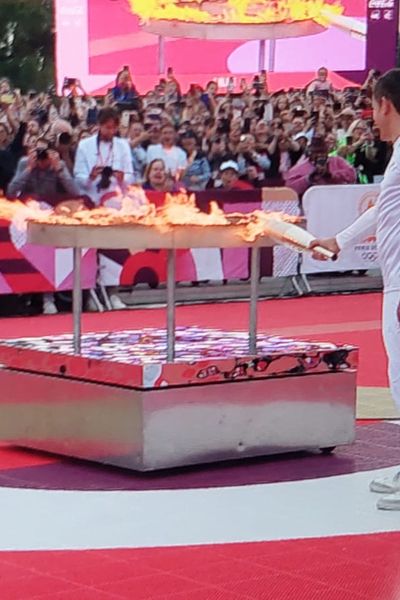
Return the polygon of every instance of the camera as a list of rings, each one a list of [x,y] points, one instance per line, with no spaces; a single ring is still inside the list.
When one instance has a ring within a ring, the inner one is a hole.
[[[47,149],[40,149],[36,151],[36,156],[37,160],[45,160],[49,158],[49,154]]]
[[[325,167],[327,163],[328,159],[327,157],[319,157],[314,161],[315,166],[320,167]]]
[[[97,186],[98,190],[98,191],[106,189],[110,186],[111,178],[113,174],[113,170],[110,166],[106,166],[102,169],[101,173],[101,177],[99,182]]]
[[[64,78],[63,87],[65,88],[69,88],[75,86],[77,81],[76,78],[70,78],[66,77]]]

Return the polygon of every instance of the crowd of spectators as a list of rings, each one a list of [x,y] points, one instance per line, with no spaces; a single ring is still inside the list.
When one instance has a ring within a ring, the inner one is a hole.
[[[114,85],[104,97],[89,96],[75,78],[65,79],[61,97],[51,90],[46,93],[27,92],[23,94],[6,79],[0,79],[0,190],[11,199],[37,198],[52,205],[80,198],[92,206],[101,204],[104,198],[135,183],[147,190],[166,192],[185,188],[190,191],[218,188],[227,190],[282,186],[292,187],[301,197],[310,186],[316,185],[375,182],[383,175],[391,153],[389,145],[381,141],[378,129],[374,126],[371,95],[378,73],[371,71],[363,86],[335,90],[325,68],[321,68],[306,88],[269,92],[267,75],[264,71],[250,80],[242,79],[237,87],[232,78],[222,94],[214,80],[204,88],[194,84],[184,93],[172,70],[150,91],[143,96],[138,95],[129,67],[125,66],[118,74]]]
[[[249,81],[242,79],[236,91],[231,81],[224,93],[220,93],[216,82],[212,81],[204,89],[195,84],[184,94],[171,68],[153,89],[140,98],[135,88],[129,68],[125,66],[118,75],[114,86],[105,97],[89,97],[75,79],[65,79],[62,97],[32,91],[23,96],[7,79],[0,80],[0,188],[10,197],[27,195],[51,198],[53,203],[62,197],[88,194],[96,204],[101,196],[94,194],[97,183],[138,183],[151,190],[168,191],[181,187],[195,191],[211,188],[236,189],[288,185],[302,195],[309,186],[336,183],[368,183],[383,175],[391,150],[380,138],[372,118],[371,91],[376,74],[372,71],[363,86],[338,91],[333,88],[326,69],[322,67],[306,89],[268,93],[267,73],[263,72]],[[110,157],[98,155],[97,171],[90,187],[82,178],[82,166],[86,159],[78,150],[79,145],[90,152],[90,142],[84,142],[85,138],[95,139],[101,126],[98,121],[105,108],[118,110],[119,120],[113,134],[126,141],[120,148],[119,167],[106,163]],[[114,171],[101,182],[96,180],[106,165]]]

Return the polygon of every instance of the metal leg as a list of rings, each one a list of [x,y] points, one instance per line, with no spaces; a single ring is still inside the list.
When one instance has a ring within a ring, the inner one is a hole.
[[[80,354],[81,348],[81,326],[82,304],[81,275],[81,262],[82,252],[81,248],[74,248],[73,251],[73,332],[74,354]]]
[[[250,311],[249,334],[249,350],[250,354],[256,354],[257,348],[257,308],[259,292],[260,261],[260,249],[253,246],[251,250],[251,274],[250,285],[251,289],[250,296]]]
[[[168,362],[173,362],[175,355],[175,265],[176,254],[174,249],[170,249],[168,252],[167,277],[167,358]]]
[[[111,311],[112,310],[112,306],[111,303],[107,289],[104,285],[100,284],[99,286],[101,291],[104,302],[107,310]]]
[[[300,296],[304,295],[304,293],[300,286],[298,282],[298,276],[296,275],[291,277],[292,284],[298,295]]]
[[[92,289],[91,289],[89,293],[92,300],[97,308],[98,312],[100,312],[100,313],[104,312],[104,308],[96,292],[96,290]]]
[[[302,273],[301,276],[303,283],[307,293],[312,293],[312,289],[310,285],[306,274]]]
[[[158,58],[159,66],[159,74],[162,75],[165,73],[165,40],[163,36],[159,36],[158,43],[158,48],[159,54]]]
[[[269,61],[268,72],[274,72],[275,68],[276,45],[276,41],[275,39],[271,39],[269,43]]]
[[[266,44],[266,40],[260,40],[259,45],[259,70],[260,72],[265,69],[265,62]]]

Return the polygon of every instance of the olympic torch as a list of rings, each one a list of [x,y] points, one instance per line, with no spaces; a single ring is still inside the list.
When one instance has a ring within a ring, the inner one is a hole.
[[[317,238],[306,230],[296,225],[273,216],[266,215],[267,217],[264,224],[264,234],[270,237],[279,244],[289,247],[299,252],[315,252],[324,256],[328,259],[334,261],[338,258],[336,254],[320,246],[314,247],[312,250],[309,245]]]

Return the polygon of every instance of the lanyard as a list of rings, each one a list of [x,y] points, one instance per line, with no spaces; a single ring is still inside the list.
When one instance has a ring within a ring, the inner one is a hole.
[[[114,153],[113,150],[113,140],[111,143],[109,150],[108,155],[104,161],[104,159],[101,152],[100,145],[101,143],[99,135],[97,138],[97,155],[101,162],[100,166],[102,167],[107,166],[112,166]]]

